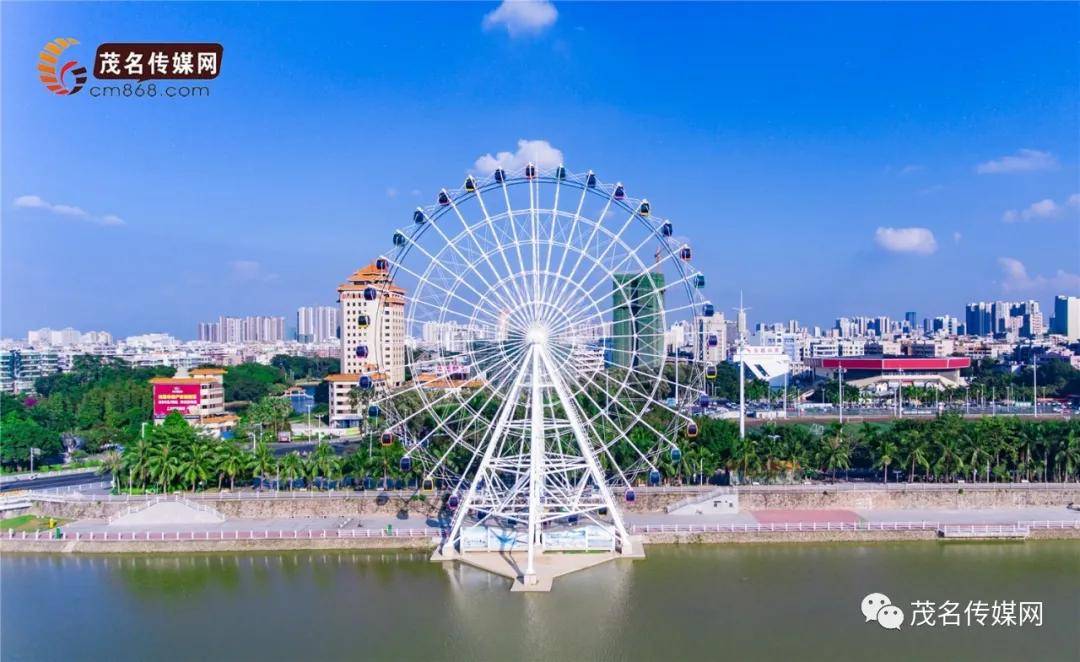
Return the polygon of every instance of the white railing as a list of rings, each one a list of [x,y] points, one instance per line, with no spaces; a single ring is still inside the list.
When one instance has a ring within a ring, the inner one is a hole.
[[[225,516],[215,509],[204,504],[196,503],[184,497],[175,495],[161,496],[151,500],[147,500],[128,507],[110,516],[107,521],[111,524],[123,517],[146,510],[155,505],[168,502],[181,503],[194,510],[212,515],[215,520],[219,522],[225,522]]]
[[[366,539],[377,538],[441,538],[443,530],[437,528],[348,529],[294,529],[173,531],[163,532],[61,531],[58,537],[54,530],[18,532],[9,529],[2,537],[9,540],[115,542],[162,542],[272,540]],[[957,531],[979,533],[1012,532],[1032,530],[1080,530],[1080,519],[1074,520],[1036,520],[1002,524],[972,525],[947,525],[932,521],[888,522],[812,522],[745,524],[672,525],[660,524],[630,525],[630,534],[658,534],[749,533],[848,532]]]
[[[1080,519],[1068,520],[1022,521],[1009,524],[979,525],[948,525],[934,521],[887,522],[797,522],[781,523],[678,525],[656,524],[631,525],[628,530],[633,534],[686,533],[771,533],[844,531],[857,532],[884,531],[934,531],[985,527],[1011,529],[1034,529],[1055,530],[1080,529]]]
[[[63,531],[56,535],[55,530],[17,532],[10,529],[2,537],[9,540],[53,541],[57,542],[72,541],[103,542],[167,542],[212,541],[278,540],[359,539],[382,538],[440,538],[443,532],[439,529],[427,528],[410,528],[406,529],[330,529],[220,530],[155,532]]]
[[[1002,536],[1027,536],[1030,532],[1031,528],[1020,523],[1013,524],[959,525],[946,525],[941,528],[942,535],[946,537]]]

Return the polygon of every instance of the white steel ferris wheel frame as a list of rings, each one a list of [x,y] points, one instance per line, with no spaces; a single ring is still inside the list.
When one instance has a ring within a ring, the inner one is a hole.
[[[466,440],[466,432],[452,433],[445,417],[421,439],[407,440],[405,456],[419,456],[434,433],[449,434],[453,443],[425,469],[431,478],[456,447],[467,449],[473,456],[452,490],[463,493],[442,549],[453,552],[460,544],[467,521],[527,527],[528,575],[533,575],[535,555],[543,550],[544,525],[583,518],[609,533],[623,554],[633,554],[633,546],[600,463],[605,457],[619,481],[629,489],[633,474],[645,470],[656,472],[655,452],[678,448],[673,437],[694,423],[681,409],[679,396],[696,398],[703,390],[680,382],[678,355],[674,362],[674,381],[663,376],[667,357],[638,351],[637,331],[631,334],[632,353],[660,363],[657,375],[639,370],[632,361],[614,398],[606,390],[603,407],[586,390],[598,383],[575,366],[565,338],[583,328],[593,331],[618,305],[600,307],[596,288],[612,281],[614,268],[591,254],[588,272],[576,273],[587,251],[580,250],[567,278],[564,267],[570,250],[562,252],[558,266],[552,265],[557,221],[571,219],[570,213],[558,209],[561,188],[579,189],[581,197],[572,216],[573,227],[588,227],[586,249],[596,236],[608,239],[603,254],[614,245],[626,255],[616,265],[636,264],[637,274],[647,274],[671,261],[679,277],[647,293],[660,302],[650,321],[663,333],[667,312],[713,309],[700,295],[704,276],[688,267],[681,251],[690,249],[673,241],[670,223],[651,215],[647,200],[626,197],[622,184],[602,185],[591,172],[571,175],[562,166],[542,172],[531,164],[512,172],[499,170],[483,180],[470,177],[460,190],[439,192],[439,204],[416,210],[417,230],[395,234],[396,253],[384,257],[391,273],[410,276],[445,299],[437,307],[441,320],[451,313],[473,324],[492,324],[494,315],[477,302],[490,299],[511,312],[508,324],[516,330],[516,340],[476,356],[496,365],[489,379],[494,389],[480,411],[501,394],[496,414],[476,445]],[[630,470],[619,466],[610,448],[624,440],[639,457]],[[670,413],[676,429],[661,432],[643,417],[653,407]],[[529,209],[514,209],[508,185],[529,184]],[[665,309],[662,293],[678,286],[685,287],[689,304]],[[627,433],[639,425],[657,438],[654,450],[642,450]],[[597,221],[582,216],[582,207],[589,193],[606,199]],[[481,193],[492,190],[502,192],[507,212],[490,213]],[[631,247],[622,235],[635,220],[649,228],[644,240]],[[456,401],[446,393],[428,401],[420,384],[405,389],[423,395],[425,412]],[[453,212],[463,229],[451,238],[438,225],[439,216]],[[458,205],[474,197],[484,217],[471,225]],[[615,233],[601,222],[615,207],[629,214]],[[555,184],[552,207],[540,208],[539,183]],[[441,240],[439,249],[428,249],[417,238],[431,227]],[[658,243],[655,263],[646,266],[639,253],[650,242]],[[411,250],[428,263],[423,274],[405,262]],[[673,405],[656,397],[662,381],[675,390]],[[420,412],[410,412],[391,426],[401,433]],[[578,397],[586,397],[599,413],[590,416],[578,406]],[[643,295],[626,296],[624,283],[614,282],[627,307]],[[595,425],[612,425],[616,434],[606,443]],[[502,241],[494,225],[503,218],[512,232]],[[519,238],[517,215],[529,222],[527,239]],[[651,389],[630,384],[631,377],[653,381]],[[595,285],[584,290],[598,265],[602,270]],[[475,411],[459,400],[453,414]],[[491,234],[486,246],[476,236],[485,230]],[[389,402],[398,394],[390,392],[375,402]],[[465,276],[470,273],[483,282],[473,286]],[[415,380],[421,366],[410,362]],[[569,304],[588,301],[593,309]],[[571,228],[563,250],[575,235]],[[460,247],[470,245],[469,257]],[[633,397],[632,407],[621,399]],[[546,246],[546,265],[540,256]],[[458,268],[445,268],[443,260]]]

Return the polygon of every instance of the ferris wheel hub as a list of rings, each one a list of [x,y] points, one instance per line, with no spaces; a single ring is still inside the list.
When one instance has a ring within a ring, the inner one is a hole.
[[[530,327],[527,333],[527,340],[530,345],[546,345],[548,338],[548,329],[544,326],[539,324],[535,324]]]

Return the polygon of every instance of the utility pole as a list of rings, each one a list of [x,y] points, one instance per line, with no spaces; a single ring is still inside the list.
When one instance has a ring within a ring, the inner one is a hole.
[[[839,421],[840,425],[843,425],[843,400],[844,396],[843,387],[843,376],[844,370],[842,366],[838,368],[837,372],[839,380]]]
[[[1038,415],[1037,379],[1037,357],[1034,351],[1033,344],[1032,347],[1033,378],[1033,413],[1036,418]]]
[[[743,303],[743,295],[740,290],[740,304],[737,310],[739,314],[737,318],[737,331],[739,335],[738,345],[739,353],[739,423],[740,439],[745,439],[745,330],[745,313],[746,309]]]
[[[783,398],[783,410],[784,418],[787,419],[787,409],[788,411],[787,402],[788,402],[787,398],[788,378],[791,369],[790,362],[784,375]]]
[[[902,398],[903,380],[903,373],[902,368],[899,372],[899,379],[897,391],[897,417],[902,419],[903,411],[903,402]]]

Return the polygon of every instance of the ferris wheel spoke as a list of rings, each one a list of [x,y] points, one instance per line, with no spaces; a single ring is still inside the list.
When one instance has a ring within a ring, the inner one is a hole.
[[[426,443],[430,443],[432,437],[447,425],[450,420],[464,409],[472,410],[465,401],[461,403],[455,411],[444,418],[439,418],[439,423],[415,444],[414,449],[422,447]],[[482,412],[492,403],[504,383],[514,375],[513,365],[508,363],[501,372],[499,389],[492,389],[491,393],[482,405],[475,410]],[[455,436],[445,451],[429,471],[429,473],[440,467],[455,449],[464,444],[465,430]],[[427,413],[430,407],[426,407],[420,413]]]
[[[646,292],[637,296],[621,301],[618,305],[614,305],[600,311],[600,315],[605,316],[621,308],[629,307],[633,303],[649,298],[658,297],[672,288],[688,282],[688,278],[694,276],[691,274],[666,284],[659,288],[647,288]],[[692,301],[690,303],[670,308],[661,307],[662,313],[658,313],[660,320],[660,328],[664,328],[664,320],[668,313],[680,312],[694,309],[700,306],[700,302]],[[577,320],[571,319],[570,323]]]
[[[571,223],[571,227],[565,241],[565,245],[566,249],[562,251],[556,272],[561,276],[565,265],[566,259],[570,252],[569,246],[573,239],[578,223],[581,218],[581,213],[588,191],[588,187],[582,187],[580,197]],[[557,299],[550,298],[551,302]],[[590,171],[589,175],[593,174]]]
[[[610,272],[616,272],[624,268],[624,266],[632,257],[636,258],[644,247],[656,238],[648,234],[642,241],[631,249],[627,250],[625,255],[619,262],[610,268]],[[652,267],[654,269],[663,264],[668,260],[672,253],[669,248],[667,257],[653,262]],[[599,281],[586,293],[591,295],[596,288],[603,283]],[[640,258],[638,258],[639,266],[641,263]]]
[[[552,255],[555,249],[555,232],[559,216],[559,201],[561,189],[561,179],[556,178],[555,188],[551,212],[550,223],[550,228],[548,236],[547,250],[545,262],[543,284],[540,291],[544,293],[548,292],[548,275],[551,270]],[[544,299],[545,304],[548,303],[546,293]]]
[[[614,235],[610,235],[610,239],[605,244],[599,254],[595,256],[589,255],[592,263],[587,272],[582,277],[572,277],[576,273],[576,269],[571,273],[572,279],[576,282],[586,283],[598,265],[601,265],[604,258],[612,247],[618,243],[623,243],[620,238],[636,217],[636,213],[632,212],[628,218]],[[565,296],[566,292],[564,287],[554,296]],[[596,222],[598,225],[602,224],[602,218]],[[588,249],[588,243],[584,248],[586,252]]]
[[[692,418],[677,410],[672,408],[662,401],[650,395],[631,386],[628,380],[622,383],[619,390],[626,390],[643,400],[649,401],[687,423],[692,422]],[[633,368],[624,368],[629,373],[633,373],[655,382],[674,384],[662,376],[662,369],[659,375],[639,371]],[[616,397],[613,402],[623,408],[627,413],[636,415],[644,412],[637,412],[633,409],[629,408]],[[570,364],[569,369],[577,371],[580,369]],[[586,376],[587,382],[595,385],[591,378]]]
[[[428,225],[435,230],[445,243],[445,246],[451,249],[480,280],[488,291],[495,295],[495,291],[491,284],[475,264],[463,255],[456,241],[452,241],[441,228],[438,223],[433,222]],[[484,295],[477,292],[483,302],[485,299]],[[464,280],[462,274],[456,274],[460,280]],[[470,286],[475,293],[477,291]],[[500,300],[502,295],[499,295]]]
[[[538,215],[535,182],[535,178],[527,181],[529,193],[530,241],[532,249],[531,262],[531,272],[533,284],[533,290],[532,303],[535,317],[540,312],[538,307],[541,299],[539,259],[540,244],[538,222]]]
[[[488,211],[482,195],[482,189],[478,188],[476,192],[476,198],[479,206],[484,217],[483,221],[495,242],[497,251],[503,262],[508,277],[517,294],[515,298],[519,303],[524,301],[524,294],[521,290],[516,278],[513,277],[514,272],[506,255],[506,251],[499,236],[498,228],[496,228],[492,218]],[[510,217],[509,222],[514,222]]]
[[[510,227],[512,236],[512,241],[518,261],[518,269],[517,273],[524,277],[527,272],[521,250],[521,243],[516,225],[516,216],[510,200],[509,192],[505,177],[501,185],[506,208],[506,220]],[[522,301],[523,306],[529,303],[527,294],[525,300]],[[522,283],[523,288],[527,291],[526,285]]]
[[[605,412],[605,408],[600,406],[587,391],[580,392],[597,408],[598,416],[602,416],[612,427],[620,438],[627,442],[639,455],[646,460],[651,468],[655,468],[647,457],[627,435],[623,426],[612,420]],[[597,441],[596,445],[604,450],[612,461],[613,466],[618,467],[618,463],[614,460],[609,451],[610,444],[605,443],[603,436],[597,431],[593,423],[596,417],[582,417],[582,422],[588,426],[592,433],[591,437]],[[636,416],[634,423],[640,422],[644,423],[641,417],[643,413],[639,412]],[[572,403],[573,395],[569,395]]]
[[[474,234],[471,225],[466,221],[455,201],[451,197],[450,205],[463,226],[464,230],[472,241],[494,276],[496,283],[501,284],[512,305],[522,303],[519,293],[509,291],[505,284],[507,280],[490,259],[490,250],[482,246]],[[511,275],[508,264],[506,277]],[[500,296],[500,300],[506,305],[507,301]],[[514,283],[514,279],[509,279],[509,283]]]
[[[498,319],[495,313],[488,310],[486,305],[487,299],[481,295],[458,275],[457,282],[463,283],[466,287],[477,295],[477,300],[469,300],[455,291],[435,282],[426,275],[420,274],[401,263],[388,259],[396,270],[400,270],[416,279],[421,292],[426,286],[439,291],[445,295],[443,301],[428,301],[421,297],[413,299],[426,308],[453,315],[465,320],[470,320],[475,318],[450,307],[446,302],[450,299],[456,300],[459,304],[469,309],[486,313],[492,321],[493,326],[497,326]]]
[[[575,282],[575,275],[582,261],[586,255],[593,240],[596,236],[614,200],[614,195],[610,194],[597,218],[592,223],[592,228],[587,239],[581,246],[574,264],[567,275],[564,283]],[[562,287],[557,293],[553,293],[553,300],[560,300],[558,299],[566,294],[566,288]]]

